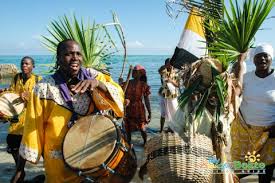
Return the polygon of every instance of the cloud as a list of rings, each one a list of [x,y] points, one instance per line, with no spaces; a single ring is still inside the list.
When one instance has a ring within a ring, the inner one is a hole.
[[[131,42],[130,42],[126,45],[130,48],[144,48],[144,44],[139,41],[135,40],[137,41]]]

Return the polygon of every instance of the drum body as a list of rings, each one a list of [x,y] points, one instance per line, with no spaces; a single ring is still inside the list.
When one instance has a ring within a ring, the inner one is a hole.
[[[18,119],[18,116],[23,112],[25,108],[25,104],[24,102],[18,94],[11,92],[2,92],[0,96],[0,111],[3,115],[3,119],[2,120],[10,121],[11,122],[15,122],[12,120],[17,119]]]
[[[137,163],[135,155],[128,144],[124,139],[120,127],[115,124],[111,119],[102,115],[91,115],[79,119],[69,130],[65,137],[63,144],[63,157],[66,164],[72,169],[78,173],[79,176],[90,177],[101,182],[130,182],[134,175],[137,167]],[[116,179],[120,181],[112,181]]]

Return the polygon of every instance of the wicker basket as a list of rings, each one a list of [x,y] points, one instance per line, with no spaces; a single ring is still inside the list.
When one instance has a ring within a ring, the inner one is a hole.
[[[181,182],[196,183],[208,183],[212,181],[212,174],[213,170],[205,167],[205,165],[208,161],[207,158],[213,156],[213,151],[212,142],[210,138],[203,135],[197,134],[190,137],[189,138],[187,134],[183,139],[175,133],[163,133],[159,135],[154,137],[148,141],[145,147],[145,154],[147,158],[147,167],[148,173],[153,183]]]

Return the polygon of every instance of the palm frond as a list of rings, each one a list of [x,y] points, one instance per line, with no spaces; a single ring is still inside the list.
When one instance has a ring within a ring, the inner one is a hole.
[[[224,5],[224,18],[222,22],[218,22],[210,17],[211,25],[209,22],[206,26],[212,33],[214,41],[208,46],[209,53],[211,56],[220,60],[224,60],[228,63],[236,61],[238,56],[242,53],[247,52],[248,49],[252,47],[254,42],[254,38],[257,32],[260,28],[262,24],[274,6],[274,0],[246,0],[240,5],[237,0],[233,4],[233,0],[229,0],[230,4],[230,8],[226,8]]]
[[[195,8],[199,10],[199,15],[203,16],[212,14],[211,15],[211,16],[216,18],[220,18],[220,15],[223,14],[223,6],[224,0],[171,0],[167,0],[166,3],[166,11],[169,16],[173,18],[176,18],[180,15],[179,14],[185,11],[189,13],[191,12],[193,8]]]
[[[48,33],[49,31],[50,36],[42,36],[42,44],[50,51],[55,53],[57,48],[58,43],[64,40],[68,39],[72,39],[79,43],[83,53],[83,67],[94,67],[99,69],[106,68],[104,61],[116,52],[113,50],[117,50],[116,45],[111,36],[108,32],[106,28],[103,24],[95,24],[97,23],[90,24],[89,20],[86,24],[82,18],[80,22],[75,15],[71,18],[65,15],[57,20],[53,20],[50,24],[48,28]]]

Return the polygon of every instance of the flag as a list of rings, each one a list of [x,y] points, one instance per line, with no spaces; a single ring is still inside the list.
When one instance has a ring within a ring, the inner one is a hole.
[[[191,63],[206,55],[206,40],[203,25],[203,17],[199,16],[195,9],[193,8],[190,13],[179,41],[179,42],[171,59],[171,62],[174,67],[179,68],[185,63]]]

